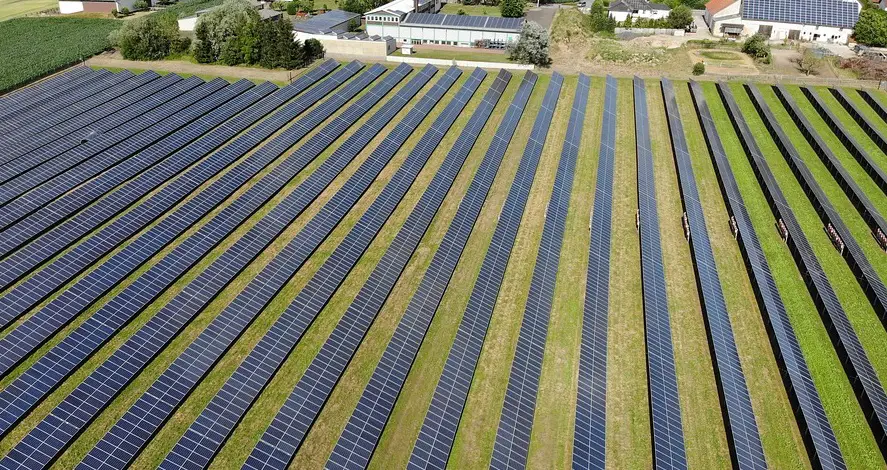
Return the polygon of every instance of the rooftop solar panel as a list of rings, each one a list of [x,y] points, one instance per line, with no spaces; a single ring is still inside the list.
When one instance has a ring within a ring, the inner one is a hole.
[[[714,162],[716,171],[729,213],[733,216],[738,228],[738,240],[742,254],[746,261],[756,296],[761,308],[771,344],[781,371],[785,389],[794,405],[793,409],[811,462],[818,468],[839,470],[846,468],[835,434],[826,414],[818,391],[814,383],[804,356],[757,235],[732,172],[731,167],[700,84],[692,81],[690,86],[696,109],[701,122],[709,151]]]
[[[828,26],[852,29],[856,24],[861,6],[858,2],[851,0],[742,0],[741,5],[741,15],[744,19],[817,26]]]
[[[573,470],[606,468],[606,398],[610,255],[613,196],[613,184],[616,138],[618,81],[609,75],[606,80],[602,127],[592,215],[590,226],[591,230],[582,325],[582,338],[579,362],[579,374],[572,463]]]
[[[636,137],[640,243],[646,343],[653,446],[653,465],[658,468],[683,469],[687,467],[678,391],[662,254],[655,185],[653,156],[650,138],[646,86],[642,79],[635,77],[633,82]]]
[[[766,469],[767,465],[753,408],[727,308],[696,182],[675,92],[672,82],[664,78],[661,83],[674,156],[677,163],[679,185],[690,234],[690,243],[706,324],[722,406],[726,408],[725,420],[731,457],[738,469]]]

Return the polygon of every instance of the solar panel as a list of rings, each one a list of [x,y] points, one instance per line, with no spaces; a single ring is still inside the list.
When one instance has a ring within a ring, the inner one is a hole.
[[[160,466],[165,468],[206,464],[232,430],[226,418],[242,416],[294,346],[304,331],[335,291],[391,214],[411,184],[478,87],[486,73],[477,68],[446,107],[360,220],[276,322],[209,405],[192,425]],[[341,374],[365,332],[378,312],[426,229],[462,164],[455,152],[451,151],[359,294],[315,359],[288,401],[298,405],[297,397],[311,381],[309,390],[318,398],[310,403],[311,413],[299,428],[284,428],[280,434],[266,432],[262,438],[281,437],[289,430],[287,449],[295,450],[335,383],[329,380]],[[249,458],[263,460],[261,442]],[[199,455],[191,451],[196,444],[209,451]],[[346,323],[355,328],[344,337]],[[452,68],[447,75],[459,75],[458,69]],[[244,383],[256,384],[256,388],[243,388]],[[282,419],[286,412],[282,410],[275,419]],[[212,428],[212,436],[200,430]],[[465,144],[457,142],[454,149]],[[218,404],[228,404],[223,408],[218,408]],[[233,390],[235,397],[228,395]]]
[[[849,0],[744,0],[741,4],[741,17],[746,20],[760,20],[779,23],[791,23],[802,25],[828,26],[852,29],[856,24],[861,6],[858,2]]]
[[[780,369],[786,391],[790,398],[799,428],[811,461],[815,467],[826,469],[842,469],[846,468],[840,449],[792,325],[740,192],[700,85],[691,81],[690,86],[697,114],[701,122],[709,151],[712,157],[729,212],[735,219],[738,229],[741,252],[746,261],[750,277],[767,326],[768,335]]]
[[[857,209],[862,217],[875,233],[879,230],[887,235],[887,222],[867,196],[848,173],[840,161],[813,127],[809,120],[801,111],[794,100],[782,86],[778,86],[773,89],[786,110],[794,120],[814,151],[833,175],[848,197]],[[816,109],[824,109],[829,115],[825,120],[829,127],[838,123],[817,94],[811,90],[806,90],[805,93]],[[750,93],[758,90],[749,88]],[[820,110],[820,116],[824,115]]]
[[[100,232],[103,239],[90,238],[47,268],[52,276],[34,275],[42,280],[35,285],[29,280],[9,294],[16,296],[16,303],[6,304],[0,297],[0,304],[9,312],[6,316],[0,315],[0,324],[5,324],[37,303],[46,295],[106,253],[116,245],[153,221],[190,194],[211,177],[241,157],[305,110],[341,82],[321,82],[317,91],[306,93],[237,139],[230,145],[213,154],[212,158],[201,162],[147,200]],[[14,253],[0,263],[0,285],[8,286],[74,241],[116,214],[161,183],[179,174],[188,164],[213,151],[214,147],[237,134],[307,88],[337,67],[335,62],[327,62],[280,90],[244,115],[250,124],[240,123],[238,127],[230,123],[213,132],[212,136],[227,137],[223,140],[202,140],[201,146],[193,146],[177,155],[175,167],[165,165],[154,168],[109,196],[98,194],[102,199],[88,207],[85,211]],[[84,191],[95,188],[90,182],[44,208],[49,210]]]
[[[0,103],[4,110],[10,109],[14,106],[22,106],[53,92],[55,90],[62,90],[67,86],[74,84],[77,80],[94,73],[91,68],[83,66],[75,66],[69,70],[29,85],[8,92],[0,97]]]
[[[152,71],[147,71],[109,87],[89,97],[74,102],[62,109],[23,123],[19,123],[19,127],[0,137],[5,145],[13,145],[17,148],[22,143],[26,142],[29,137],[42,133],[61,123],[117,100],[144,85],[158,79],[160,75]],[[12,147],[4,147],[3,154]]]
[[[201,118],[85,183],[38,210],[32,212],[28,206],[26,217],[0,233],[0,256],[4,256],[28,242],[34,237],[51,228],[52,235],[43,238],[26,250],[46,250],[46,244],[51,241],[57,252],[84,235],[146,193],[179,173],[259,119],[260,114],[242,124],[243,119],[229,120],[234,115],[248,108],[278,88],[273,84],[266,82],[227,102]],[[103,204],[100,208],[93,206],[69,220],[65,219],[106,194],[114,191],[125,184],[126,188],[112,197],[116,211],[108,213],[108,217],[96,217],[100,212],[107,209]],[[144,174],[150,166],[162,162],[161,167],[150,170],[150,175]],[[178,152],[184,147],[196,142],[190,152]],[[149,180],[154,183],[149,186],[142,186]],[[172,159],[162,160],[176,153]],[[5,209],[13,209],[14,202]],[[43,261],[33,258],[35,262]]]
[[[111,72],[107,70],[101,70],[97,71],[89,70],[87,73],[73,78],[60,84],[49,86],[45,92],[38,92],[30,98],[17,103],[6,105],[0,110],[0,128],[7,130],[11,127],[6,124],[6,120],[12,117],[28,110],[67,92],[81,86],[87,82],[109,76]]]
[[[59,352],[51,361],[39,360],[42,369],[54,370],[53,379],[59,380],[68,374],[173,282],[189,267],[235,229],[283,187],[396,85],[411,68],[405,66],[392,74],[394,78],[363,96],[272,170],[270,174],[257,183],[158,263],[159,269],[152,268],[96,313],[58,346]],[[339,172],[347,163],[327,159],[321,167],[274,208],[190,283],[154,317],[155,322],[139,331],[134,341],[105,364],[54,410],[52,416],[66,423],[65,433],[73,427],[84,428],[108,403],[187,322],[197,314],[276,238],[326,187],[338,172],[327,171],[339,163]],[[25,464],[45,463],[50,455],[59,453],[67,443],[59,439],[45,446],[30,446],[24,442],[21,455]],[[386,69],[382,65],[376,65],[347,85],[339,94],[352,95],[365,88]],[[34,429],[49,434],[62,432],[50,417]],[[38,390],[24,393],[24,404],[31,405]],[[95,411],[91,414],[70,411],[84,408]],[[275,145],[276,140],[268,144],[278,149],[286,149]],[[321,123],[296,123],[311,125],[311,129]],[[220,329],[225,330],[231,325],[223,324]],[[22,408],[21,400],[14,409]]]
[[[392,410],[396,400],[451,278],[489,191],[534,83],[534,77],[515,97],[493,139],[438,248],[396,329],[394,334],[337,443],[326,465],[327,469],[344,468],[365,468]],[[492,112],[511,78],[509,71],[501,70],[478,108],[472,119],[477,118],[475,122],[469,122],[469,126],[483,127],[483,123]],[[471,149],[469,141],[464,147],[453,150],[467,154]]]
[[[636,76],[633,83],[638,174],[639,223],[645,328],[653,447],[653,463],[655,467],[681,469],[687,467],[678,391],[662,254],[655,186],[653,156],[650,138],[646,90],[645,82]]]
[[[125,245],[123,249],[49,303],[17,328],[0,340],[0,373],[4,373],[50,334],[81,312],[99,297],[227,198],[243,184],[276,159],[288,148],[342,105],[341,99],[333,97],[256,151],[248,158],[173,212],[143,235]],[[96,259],[95,251],[110,251],[126,237],[114,238],[122,234],[131,234],[132,225],[144,226],[157,218],[148,216],[160,206],[169,207],[189,194],[181,191],[188,183],[177,180],[155,196],[118,219],[30,278],[0,299],[0,318],[7,324],[22,312],[74,275],[75,270],[83,269]],[[230,154],[235,160],[250,151],[301,112],[349,78],[363,65],[353,62],[243,135],[214,156],[224,160]],[[9,348],[14,348],[17,353],[11,354]],[[158,205],[150,204],[156,197]]]
[[[21,157],[0,167],[0,180],[5,181],[0,187],[0,204],[4,205],[49,180],[119,144],[124,147],[138,144],[141,140],[131,138],[133,134],[154,125],[162,128],[165,120],[174,113],[198,102],[209,94],[226,86],[227,82],[218,78],[212,82],[204,83],[199,79],[192,80],[188,78],[171,88],[178,88],[199,85],[188,90],[147,113],[136,116],[129,107],[124,114],[130,114],[134,117],[101,134],[85,135],[81,137],[80,145],[65,153],[47,158],[52,152],[41,152]],[[39,150],[50,149],[51,145]]]
[[[722,405],[726,408],[725,425],[729,430],[727,434],[732,459],[740,469],[766,469],[767,465],[756,420],[725,301],[706,224],[704,213],[697,187],[674,89],[670,80],[662,79],[661,83],[670,131],[672,147],[677,164],[679,185],[690,234],[689,239],[705,316],[709,340],[713,353],[712,357]]]
[[[881,118],[883,120],[887,123],[887,105],[884,104],[875,97],[873,93],[867,90],[859,89],[858,92],[863,98]]]
[[[140,106],[141,101],[157,93],[182,80],[177,74],[167,74],[126,94],[68,120],[57,124],[43,130],[37,134],[32,134],[25,138],[20,138],[16,143],[3,150],[0,154],[0,161],[5,162],[18,158],[59,139],[68,139],[72,146],[79,143],[81,134],[76,132],[88,126],[97,127],[101,125],[100,120],[130,106]],[[91,128],[85,132],[89,132],[96,129]],[[163,103],[157,102],[158,106]]]
[[[567,130],[551,196],[546,209],[545,222],[517,342],[516,351],[511,367],[503,407],[498,426],[490,467],[497,469],[509,469],[524,468],[526,463],[545,346],[548,326],[567,215],[584,120],[590,83],[588,77],[580,74],[572,106]],[[559,87],[564,79],[558,74],[553,74],[552,83]],[[553,109],[557,103],[556,94],[551,101],[542,105]],[[531,134],[530,138],[542,142],[546,136],[539,134]]]
[[[845,90],[838,88],[830,88],[829,90],[832,94],[842,105],[845,109],[854,119],[872,140],[883,152],[887,153],[887,134],[878,124],[871,121],[863,114],[859,107],[849,96]],[[814,90],[804,87],[805,94],[815,94]]]
[[[881,449],[887,456],[887,395],[865,351],[818,261],[809,245],[767,164],[754,141],[747,143],[749,153],[767,185],[765,191],[772,198],[776,216],[782,218],[792,239],[787,242],[797,248],[793,252],[800,270],[811,275],[813,285],[808,284],[814,297],[822,301],[816,303],[828,313],[827,318],[838,336],[831,336],[839,355],[843,359],[846,370],[863,409],[877,441],[885,444]],[[837,211],[833,207],[763,99],[757,87],[747,87],[748,91],[756,108],[763,118],[765,125],[825,224],[830,224],[838,235],[844,245],[843,255],[869,298],[876,312],[883,316],[887,305],[887,290]]]
[[[582,338],[579,362],[578,392],[573,447],[572,468],[577,470],[604,468],[606,463],[606,398],[610,255],[613,200],[613,184],[616,138],[618,83],[612,76],[607,76],[605,88],[605,97],[595,191],[590,226],[591,230],[582,325]]]

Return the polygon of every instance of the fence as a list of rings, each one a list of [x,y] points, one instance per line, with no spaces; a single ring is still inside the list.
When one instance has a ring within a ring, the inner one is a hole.
[[[477,67],[489,69],[533,70],[535,69],[534,65],[530,64],[470,61],[422,58],[405,56],[387,56],[386,60],[389,62],[399,62],[411,64],[428,64],[442,66],[448,66],[455,65],[461,67]]]
[[[618,27],[614,29],[616,34],[625,33],[632,33],[640,36],[655,35],[668,35],[673,36],[678,35],[683,36],[685,31],[681,29],[661,28],[622,28]]]

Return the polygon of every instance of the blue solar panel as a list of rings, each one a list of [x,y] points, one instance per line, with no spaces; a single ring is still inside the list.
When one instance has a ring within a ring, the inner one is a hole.
[[[299,232],[287,245],[210,324],[115,425],[85,459],[81,468],[119,468],[131,461],[152,435],[240,335],[325,239],[353,204],[346,204],[343,199],[358,200],[361,194],[350,194],[353,188],[347,184]],[[274,225],[287,224],[267,219],[290,218],[286,213],[304,209],[422,87],[437,72],[432,66],[427,68],[403,88],[355,133],[350,137],[302,184],[251,231],[257,233],[275,229]],[[201,305],[190,302],[188,306],[175,306],[175,300],[162,310],[123,347],[120,361],[113,358],[99,369],[104,377],[113,376],[115,385],[128,382],[160,349],[145,348],[140,338],[153,338],[159,346],[172,338],[200,309]],[[361,99],[363,108],[382,97],[412,69],[403,65]],[[208,284],[209,275],[201,275],[184,290],[180,297],[211,297],[214,283]],[[223,256],[206,270],[237,270],[232,258]],[[351,178],[351,182],[375,178],[364,173],[377,162],[368,162],[362,166],[364,171]],[[138,349],[144,358],[133,359],[126,351]],[[250,247],[234,245],[239,258]],[[308,142],[304,147],[321,148]]]
[[[799,25],[827,26],[852,29],[856,24],[861,6],[856,0],[744,0],[741,4],[741,17],[746,20],[758,20],[779,23],[793,23]]]
[[[609,75],[606,80],[605,98],[593,209],[590,226],[591,230],[582,325],[582,339],[579,364],[578,391],[572,465],[573,470],[606,468],[606,398],[610,255],[613,196],[613,184],[616,138],[618,81]]]
[[[80,87],[93,80],[97,80],[112,74],[107,70],[101,70],[97,71],[89,70],[87,73],[74,77],[70,80],[64,81],[54,86],[50,85],[48,89],[37,93],[24,100],[3,106],[0,110],[0,129],[6,131],[13,128],[7,124],[7,120],[17,115],[28,112],[31,108],[38,107],[43,103],[51,100],[70,91]]]
[[[51,95],[60,93],[70,87],[75,86],[78,82],[95,73],[91,68],[83,66],[76,66],[67,71],[38,82],[9,92],[0,97],[0,105],[2,105],[3,115]]]
[[[156,129],[165,129],[165,120],[178,111],[187,112],[187,107],[193,105],[212,93],[226,86],[227,82],[220,79],[205,83],[198,79],[189,78],[174,86],[173,89],[202,83],[149,112],[142,114],[133,114],[132,109],[128,108],[123,112],[133,117],[106,132],[89,137],[81,137],[82,144],[62,154],[46,159],[52,152],[41,152],[54,146],[43,147],[35,154],[26,155],[0,167],[0,179],[5,181],[0,187],[0,204],[4,205],[27,192],[85,162],[89,161],[98,155],[114,154],[122,149],[137,148],[143,139],[132,138],[134,134],[154,125]],[[46,188],[40,188],[25,197],[32,198],[41,196]],[[55,189],[56,183],[46,185]],[[150,130],[144,136],[154,135]],[[169,120],[171,124],[177,120]]]
[[[646,346],[647,354],[654,466],[658,468],[683,469],[687,467],[671,331],[662,255],[655,185],[653,156],[650,138],[646,90],[646,84],[636,76],[633,82],[638,174],[639,222]]]
[[[861,89],[857,90],[862,97],[882,119],[887,123],[887,105],[877,99],[875,95],[871,91]]]
[[[176,332],[198,313],[277,237],[334,178],[327,170],[338,162],[327,159],[320,169],[277,205],[244,235],[192,281],[153,318],[151,324],[141,329],[127,347],[109,360],[54,410],[52,414],[35,428],[36,432],[72,434],[72,428],[84,428],[160,349],[172,339]],[[51,359],[41,358],[34,370],[54,370],[53,379],[61,379],[156,297],[198,259],[241,224],[343,133],[390,90],[406,74],[402,68],[390,82],[383,84],[381,92],[371,91],[321,129],[307,142],[273,169],[270,174],[254,185],[140,278],[93,315],[58,346],[59,353]],[[23,464],[42,462],[61,451],[68,442],[61,438],[52,443],[33,447],[23,443]],[[386,69],[377,65],[350,83],[339,94],[343,96],[353,95],[365,88]],[[30,391],[16,404],[15,409],[31,404],[38,391]],[[278,152],[285,149],[283,141],[277,139],[268,144]],[[295,127],[315,128],[321,122],[300,122]],[[56,427],[54,417],[66,423],[64,431]],[[339,109],[346,99],[342,102],[328,101],[321,105],[333,104]],[[72,409],[95,411],[71,413]],[[233,309],[238,310],[243,304],[238,302]],[[228,323],[220,327],[227,332]],[[63,360],[61,351],[68,351]],[[34,381],[25,379],[23,385]],[[6,398],[0,393],[0,402]],[[189,361],[187,368],[196,363]],[[280,137],[286,138],[287,130]]]
[[[25,138],[20,138],[15,145],[3,150],[0,154],[0,161],[8,161],[28,154],[43,146],[61,139],[67,139],[72,147],[79,143],[81,136],[94,130],[105,129],[101,120],[131,106],[142,107],[142,101],[182,80],[177,74],[168,74],[162,77],[136,89],[131,92],[85,112],[73,118],[57,124],[43,130],[37,134],[32,134]],[[156,102],[158,107],[163,102]],[[57,149],[54,153],[60,153]]]
[[[887,154],[887,132],[882,127],[879,122],[874,122],[864,115],[860,108],[849,96],[848,92],[839,88],[829,88],[830,92],[842,105],[878,147]],[[806,94],[815,94],[812,89],[804,88]],[[827,111],[832,111],[826,107]]]
[[[670,131],[672,147],[677,165],[680,189],[688,226],[691,250],[696,271],[696,277],[706,319],[709,340],[713,353],[712,357],[722,405],[726,408],[725,425],[728,429],[729,446],[732,459],[740,469],[766,469],[767,465],[756,420],[724,297],[691,162],[674,88],[669,80],[663,79],[661,83]]]
[[[246,160],[173,212],[150,230],[129,243],[121,250],[36,313],[0,341],[0,371],[4,373],[51,334],[86,308],[95,300],[195,223],[280,155],[344,103],[338,95],[313,110],[305,117],[263,146]],[[158,209],[149,200],[140,205],[33,276],[0,299],[0,311],[7,324],[31,304],[50,293],[78,268],[83,269],[93,261],[97,250],[111,250],[123,241],[114,237],[131,232],[132,225],[144,226],[155,218],[145,216]],[[337,87],[363,66],[358,63],[352,63],[246,133],[214,156],[225,160],[229,154],[236,159],[251,150],[316,101]],[[162,191],[156,195],[161,203],[177,202],[189,194],[178,192],[188,183],[176,180],[180,185],[168,185],[170,193]],[[166,201],[169,196],[177,196],[175,201]],[[199,241],[192,236],[188,240]]]
[[[821,399],[810,374],[809,369],[760,243],[739,190],[702,90],[698,83],[692,81],[690,86],[694,102],[715,167],[729,212],[735,219],[738,230],[741,251],[746,261],[755,292],[762,311],[773,350],[780,368],[785,388],[793,405],[793,409],[813,467],[828,469],[842,469],[846,468],[833,430],[825,412]]]
[[[789,231],[789,244],[794,245],[798,251],[792,251],[802,272],[812,273],[813,285],[807,284],[815,298],[823,300],[819,308],[824,308],[833,327],[838,333],[832,338],[842,359],[850,358],[844,364],[868,420],[876,439],[881,445],[881,450],[887,457],[887,396],[879,379],[818,261],[803,234],[755,142],[751,141],[747,145],[755,165],[765,183],[765,192],[770,195],[776,216],[782,218]],[[831,224],[844,245],[843,255],[869,298],[876,312],[883,317],[887,303],[887,290],[854,237],[817,183],[801,157],[779,124],[757,87],[748,86],[747,90],[773,139],[784,156],[825,224]],[[782,88],[779,94],[784,98],[791,99]]]
[[[394,334],[337,443],[326,465],[326,469],[345,468],[366,468],[373,450],[392,411],[396,400],[455,269],[501,163],[535,80],[535,76],[527,81],[508,110],[492,141],[437,250],[396,329]],[[491,114],[511,78],[509,71],[501,70],[478,108],[487,116]],[[469,153],[471,149],[467,142],[465,146],[455,150]],[[480,122],[482,115],[475,114]]]
[[[406,266],[459,172],[470,150],[483,128],[490,111],[487,103],[481,103],[477,108],[448,153],[441,166],[354,300],[316,356],[244,464],[244,468],[286,468],[346,367]],[[437,136],[421,148],[421,152],[432,153],[455,119],[472,96],[486,75],[480,68],[475,70],[430,130]],[[177,458],[188,455],[185,450],[202,441],[207,445],[211,440],[204,438],[200,430],[212,421],[200,421],[206,415],[201,415],[161,466],[161,468],[180,468],[202,463],[201,459],[188,459],[180,465],[175,462]],[[496,101],[489,93],[485,101]],[[215,425],[209,428],[212,433],[218,432]],[[491,89],[490,93],[501,94]]]
[[[490,467],[498,469],[516,469],[525,467],[528,452],[547,333],[568,210],[583,127],[590,84],[588,77],[580,74],[552,193],[547,206],[543,231],[517,342],[515,357],[512,363],[503,407],[499,422]],[[552,85],[560,87],[564,79],[558,74],[553,74]],[[557,94],[551,101],[542,105],[553,109],[557,103]],[[531,134],[531,139],[544,141],[545,135]]]

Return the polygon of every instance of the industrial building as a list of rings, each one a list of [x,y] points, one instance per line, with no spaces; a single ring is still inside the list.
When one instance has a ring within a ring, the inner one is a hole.
[[[378,14],[367,14],[366,30],[369,35],[392,36],[398,44],[432,44],[468,47],[475,46],[480,40],[487,48],[504,48],[507,43],[518,40],[524,23],[524,18],[506,18],[478,16],[418,13],[407,13],[397,18],[396,22],[381,22],[371,19]]]
[[[804,41],[847,44],[852,35],[862,5],[857,0],[712,0],[706,4],[704,18],[712,34],[716,36],[740,38],[760,33],[773,40],[782,40],[787,39]]]

